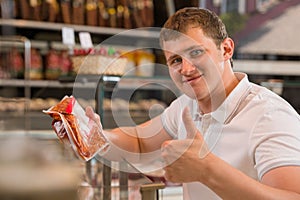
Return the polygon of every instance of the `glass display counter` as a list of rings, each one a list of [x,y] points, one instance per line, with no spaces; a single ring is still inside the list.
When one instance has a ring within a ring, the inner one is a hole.
[[[1,95],[1,104],[2,110],[0,123],[1,147],[10,149],[2,149],[8,153],[0,155],[1,163],[1,183],[4,189],[0,191],[0,197],[16,199],[45,199],[44,196],[57,199],[75,199],[74,193],[79,200],[96,199],[139,199],[150,200],[158,199],[158,190],[166,186],[161,182],[154,182],[139,172],[128,173],[129,165],[122,163],[120,168],[127,168],[126,171],[111,167],[121,163],[110,163],[106,165],[95,159],[82,163],[73,155],[70,147],[61,146],[55,134],[51,129],[51,119],[46,115],[42,113],[42,109],[46,109],[50,106],[45,99],[54,95],[59,99],[62,95],[71,94],[86,97],[87,93],[93,95],[96,111],[102,116],[104,127],[112,127],[112,114],[116,107],[105,109],[103,103],[105,98],[112,100],[112,91],[123,91],[123,94],[132,94],[136,89],[145,93],[135,98],[141,98],[149,92],[151,96],[156,92],[160,99],[167,98],[169,102],[175,96],[173,86],[169,79],[162,77],[149,78],[101,76],[96,77],[97,81],[93,80],[95,76],[76,77],[76,80],[30,80],[25,74],[24,79],[7,78],[0,81]],[[133,114],[125,117],[137,119],[138,114],[140,122],[145,121],[149,116],[143,117],[143,113],[148,115],[147,108],[133,110]],[[32,104],[35,97],[39,97],[39,105],[47,106],[43,108],[33,109]],[[61,179],[67,180],[66,185],[57,184]],[[165,94],[168,89],[174,95]],[[32,180],[30,186],[26,184],[28,180]],[[30,70],[30,66],[25,69],[25,73]],[[5,189],[4,185],[9,186],[10,190]],[[27,50],[30,55],[30,44]],[[124,100],[130,102],[131,98]],[[27,56],[24,60],[29,60]],[[59,156],[60,160],[56,160]]]
[[[114,167],[106,168],[99,160],[93,159],[87,163],[78,160],[69,146],[64,148],[50,132],[47,138],[45,133],[33,132],[23,133],[13,132],[0,133],[0,199],[7,199],[19,200],[28,199],[53,199],[60,200],[67,199],[90,200],[120,200],[155,200],[159,199],[158,190],[163,189],[166,185],[162,182],[154,182],[134,169],[129,169],[130,165],[126,165],[126,170],[132,173],[125,173],[119,170],[120,163],[113,163]],[[111,169],[111,180],[109,185],[105,185],[104,175],[107,176],[107,169]],[[122,167],[125,167],[124,162]]]

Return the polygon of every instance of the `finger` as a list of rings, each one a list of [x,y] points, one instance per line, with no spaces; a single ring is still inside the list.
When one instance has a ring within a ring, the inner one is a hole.
[[[195,125],[193,120],[192,119],[190,111],[188,107],[187,107],[185,108],[184,109],[182,115],[183,123],[184,123],[187,134],[187,138],[189,139],[193,139],[195,136],[198,130],[197,129]]]
[[[97,122],[100,121],[100,116],[94,112],[92,107],[91,106],[87,106],[86,109],[86,116],[87,116],[91,119]]]
[[[172,182],[172,173],[170,173],[170,166],[169,168],[168,166],[164,168],[164,178],[168,181]]]
[[[86,116],[90,118],[90,123],[94,122],[95,123],[102,129],[102,125],[100,120],[100,116],[94,112],[92,107],[91,106],[87,106],[85,110],[86,110]]]
[[[91,106],[87,106],[85,110],[86,112],[86,116],[88,116],[90,118],[94,118],[94,114],[95,114],[92,107]]]
[[[174,153],[175,153],[172,149],[172,144],[171,146],[172,140],[168,140],[164,142],[161,146],[161,156],[163,163],[164,166],[168,166],[169,165],[173,162],[174,162]],[[177,155],[176,158],[178,158]]]
[[[163,142],[161,146],[162,149],[166,148],[171,142],[171,140],[166,140],[168,141]]]
[[[164,151],[161,153],[162,164],[165,168],[166,167],[172,164],[173,162],[172,163],[173,159],[172,157],[168,152]]]

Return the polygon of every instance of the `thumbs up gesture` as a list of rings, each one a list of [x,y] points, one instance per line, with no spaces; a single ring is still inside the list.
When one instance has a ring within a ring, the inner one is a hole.
[[[162,156],[165,162],[166,167],[164,167],[165,173],[165,178],[169,181],[176,183],[190,182],[197,181],[201,181],[204,170],[200,170],[204,167],[205,161],[210,154],[208,150],[207,146],[200,132],[196,127],[191,117],[189,109],[185,108],[182,115],[183,122],[185,126],[187,134],[187,138],[183,140],[170,140],[163,143],[162,148]]]

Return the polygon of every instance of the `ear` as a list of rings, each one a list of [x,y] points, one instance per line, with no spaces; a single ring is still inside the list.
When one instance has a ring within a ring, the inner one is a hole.
[[[223,51],[223,55],[225,60],[230,60],[230,58],[232,58],[234,51],[234,41],[230,38],[225,38],[222,43],[221,46],[221,47]]]

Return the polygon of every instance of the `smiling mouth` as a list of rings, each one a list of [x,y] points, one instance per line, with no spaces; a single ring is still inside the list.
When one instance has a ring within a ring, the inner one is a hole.
[[[182,82],[186,83],[190,83],[202,77],[204,75],[200,75],[195,77],[189,78],[187,78]]]

